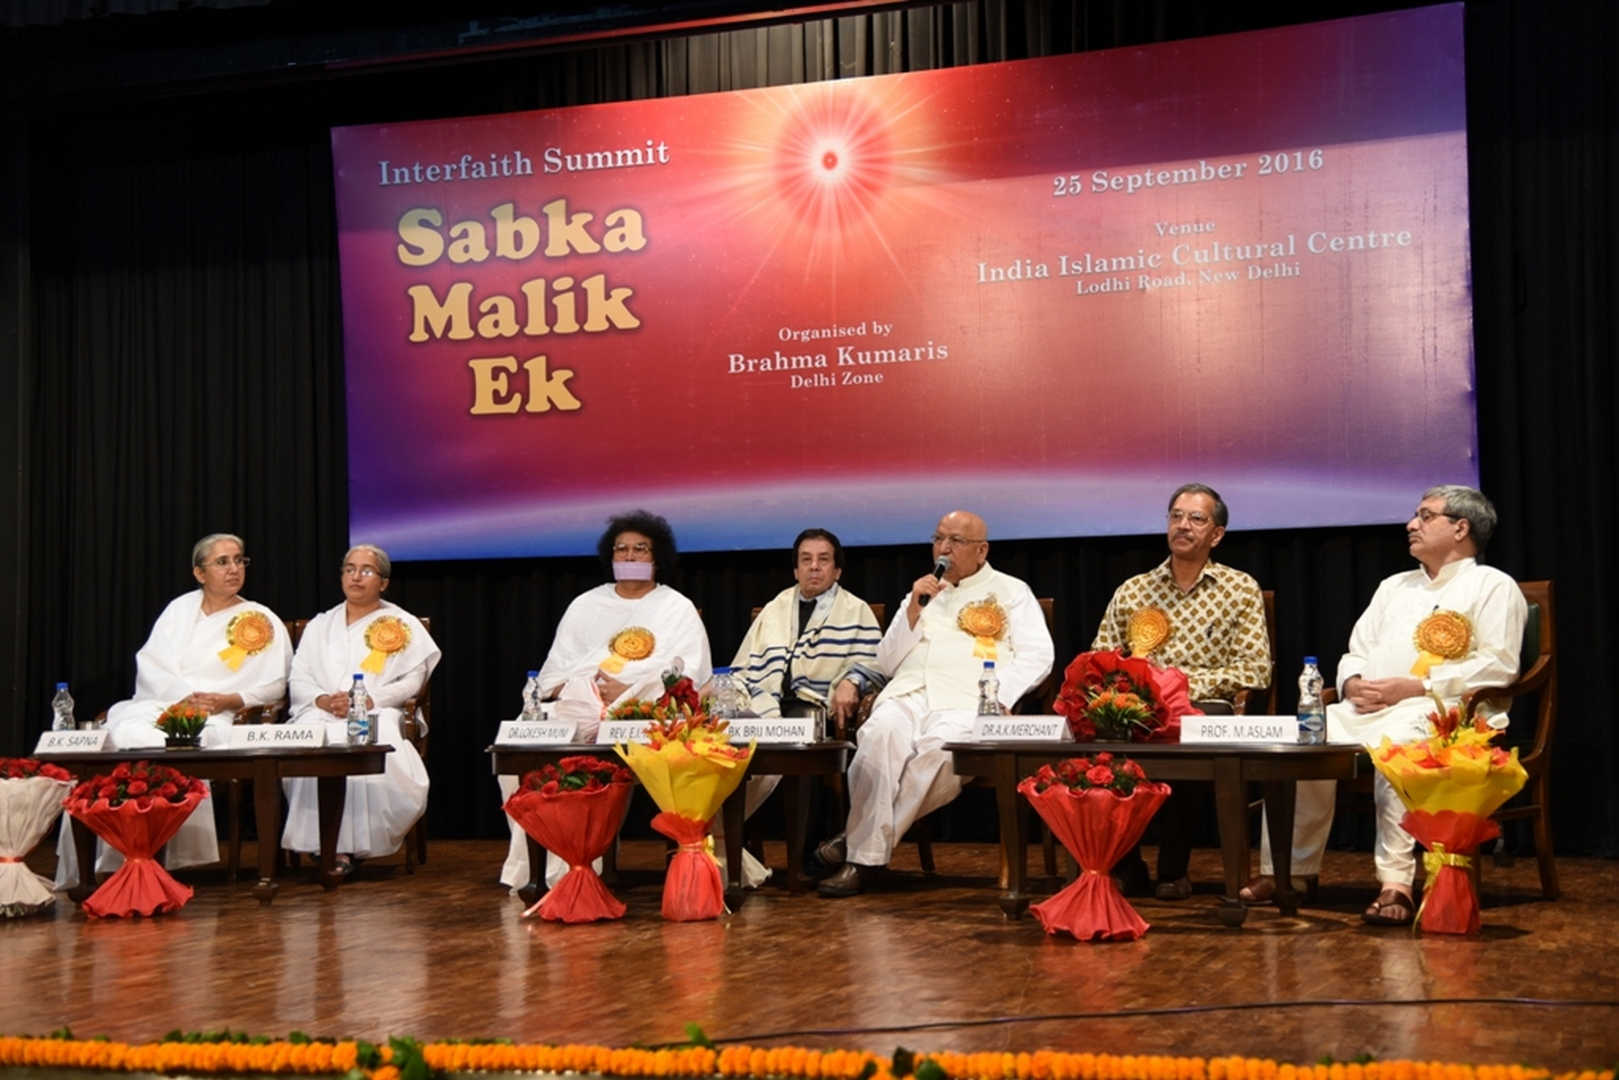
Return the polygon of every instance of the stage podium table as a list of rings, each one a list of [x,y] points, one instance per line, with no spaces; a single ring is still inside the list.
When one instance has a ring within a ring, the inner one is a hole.
[[[1273,861],[1278,885],[1277,902],[1283,913],[1296,914],[1299,899],[1291,887],[1291,849],[1296,781],[1319,779],[1352,780],[1362,766],[1364,750],[1356,745],[1303,746],[1294,744],[1216,745],[1032,742],[948,743],[955,773],[964,777],[989,777],[995,789],[1003,859],[1009,876],[999,904],[1008,919],[1021,918],[1031,901],[1026,889],[1026,817],[1017,784],[1043,766],[1078,756],[1090,756],[1104,751],[1138,760],[1152,780],[1213,782],[1226,890],[1219,913],[1222,923],[1241,926],[1247,912],[1237,895],[1249,872],[1247,788],[1258,783],[1266,800]]]
[[[342,879],[336,872],[335,849],[346,797],[346,781],[349,776],[381,774],[385,769],[384,757],[394,749],[386,745],[351,746],[339,745],[322,747],[168,750],[163,747],[83,753],[38,754],[36,758],[62,766],[81,780],[106,771],[123,762],[154,761],[204,780],[248,780],[253,781],[259,876],[252,893],[265,905],[272,901],[279,887],[275,879],[281,829],[282,778],[315,777],[318,781],[318,806],[321,843],[320,878],[325,889],[335,889]],[[80,866],[79,884],[68,895],[81,903],[94,889],[95,834],[75,818],[71,825]]]
[[[749,775],[781,775],[786,823],[789,891],[802,892],[807,886],[802,869],[812,782],[816,776],[842,774],[854,745],[845,741],[825,741],[809,744],[757,744],[748,771]],[[515,746],[495,744],[487,748],[495,775],[520,775],[549,763],[554,764],[567,756],[588,755],[620,763],[612,745]],[[741,858],[746,779],[722,804],[726,861],[726,904],[733,912],[739,909],[745,897],[741,882]],[[544,893],[544,851],[530,835],[527,840],[531,880],[518,890],[525,903],[534,904]]]

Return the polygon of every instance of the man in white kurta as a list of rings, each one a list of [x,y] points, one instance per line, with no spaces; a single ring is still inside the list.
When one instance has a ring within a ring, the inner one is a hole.
[[[968,737],[978,705],[978,686],[986,660],[994,661],[1002,710],[1008,709],[1050,672],[1055,648],[1037,600],[1026,584],[989,566],[987,528],[977,515],[957,510],[941,519],[933,540],[933,555],[950,559],[942,578],[929,574],[915,582],[879,646],[875,668],[889,680],[857,734],[858,746],[848,772],[851,807],[843,846],[844,866],[819,886],[822,895],[838,897],[857,894],[868,881],[871,869],[886,866],[899,839],[915,820],[955,799],[963,784],[951,768],[945,744]],[[822,861],[838,845],[821,845]]]
[[[265,606],[243,599],[209,615],[202,612],[203,589],[178,596],[165,607],[136,657],[137,672],[134,698],[110,706],[106,722],[109,746],[117,749],[162,748],[166,736],[155,723],[168,707],[195,694],[239,694],[244,708],[273,704],[283,699],[291,651],[287,634],[279,618]],[[215,862],[220,858],[211,795],[200,803],[165,848],[165,864],[172,869]],[[68,888],[78,883],[78,869],[71,839],[59,844],[56,888]],[[223,711],[210,716],[201,741],[205,748],[224,744],[223,730],[234,722],[235,712]],[[269,638],[253,637],[250,650],[232,647],[233,623],[239,627],[251,622]],[[96,868],[105,872],[121,865],[121,857],[102,842]]]
[[[1517,672],[1528,607],[1517,584],[1507,574],[1476,561],[1495,524],[1495,511],[1482,494],[1468,487],[1445,486],[1428,490],[1406,526],[1410,550],[1422,566],[1384,579],[1356,624],[1336,673],[1341,700],[1327,709],[1327,741],[1376,747],[1385,736],[1397,743],[1430,736],[1436,696],[1449,708],[1471,689],[1510,684]],[[1370,922],[1409,923],[1415,868],[1412,837],[1399,825],[1406,808],[1380,773],[1374,780],[1377,826],[1374,858],[1381,894],[1365,914]],[[1311,781],[1298,784],[1292,871],[1302,877],[1318,874],[1331,823],[1335,797],[1334,781]],[[1452,615],[1463,616],[1470,631],[1463,642],[1442,640],[1431,630],[1456,623]],[[1267,825],[1262,831],[1261,872],[1272,875]],[[1505,713],[1490,715],[1492,726],[1506,727]],[[1426,651],[1420,641],[1443,651]]]
[[[442,655],[429,632],[416,617],[389,601],[349,625],[345,601],[309,620],[293,658],[289,686],[293,723],[324,725],[327,744],[342,744],[347,738],[347,719],[321,709],[315,702],[322,694],[347,693],[355,674],[361,674],[376,714],[377,743],[391,746],[382,775],[348,778],[343,815],[336,846],[337,852],[361,858],[386,855],[395,851],[425,809],[430,782],[424,764],[412,743],[401,735],[401,705],[419,696]],[[289,805],[281,846],[294,852],[317,853],[320,849],[317,778],[298,778],[283,781]],[[404,630],[404,634],[382,634],[378,640],[391,644],[403,637],[403,645],[387,653],[373,648],[366,639],[376,625],[389,630],[388,619]]]

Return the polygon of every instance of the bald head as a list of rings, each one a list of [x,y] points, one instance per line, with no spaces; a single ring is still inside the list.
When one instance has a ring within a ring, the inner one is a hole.
[[[954,584],[978,571],[986,562],[989,548],[986,522],[979,516],[969,511],[957,510],[944,515],[937,525],[933,539],[933,553],[936,558],[948,555],[951,564],[945,575],[946,580]]]

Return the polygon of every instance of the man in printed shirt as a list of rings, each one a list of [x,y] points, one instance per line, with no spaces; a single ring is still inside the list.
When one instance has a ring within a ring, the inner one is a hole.
[[[1156,568],[1127,580],[1113,595],[1092,644],[1092,650],[1116,649],[1127,643],[1129,620],[1136,612],[1155,607],[1167,617],[1169,636],[1149,654],[1154,662],[1181,670],[1188,678],[1189,697],[1196,703],[1231,702],[1239,690],[1269,688],[1272,668],[1262,594],[1251,576],[1213,561],[1210,555],[1225,535],[1229,511],[1218,493],[1206,485],[1194,483],[1179,486],[1169,500],[1167,536],[1170,556]],[[1190,895],[1188,815],[1194,804],[1185,792],[1171,797],[1156,817],[1160,840],[1157,895],[1160,899],[1182,899]],[[1118,871],[1128,884],[1145,883],[1147,873],[1138,851],[1120,862]]]

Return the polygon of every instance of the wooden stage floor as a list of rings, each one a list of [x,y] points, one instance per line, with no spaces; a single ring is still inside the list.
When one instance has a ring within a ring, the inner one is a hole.
[[[893,890],[833,902],[768,884],[731,917],[702,924],[666,924],[658,915],[661,843],[626,843],[624,865],[648,871],[617,891],[630,910],[621,922],[570,927],[518,919],[523,905],[495,883],[504,842],[435,841],[427,864],[408,877],[398,858],[368,863],[335,894],[322,891],[307,871],[286,880],[274,905],[262,907],[218,870],[180,873],[198,892],[182,913],[151,919],[92,921],[65,901],[43,918],[2,920],[0,942],[7,977],[0,995],[0,1034],[42,1034],[67,1024],[78,1035],[149,1041],[175,1028],[344,1036],[501,1037],[534,1042],[655,1043],[682,1040],[684,1022],[695,1021],[714,1039],[873,1049],[1063,1050],[1270,1057],[1293,1062],[1371,1057],[1576,1067],[1611,1066],[1619,1056],[1615,927],[1619,922],[1613,861],[1560,859],[1564,899],[1541,901],[1532,858],[1502,869],[1486,863],[1483,939],[1426,938],[1362,925],[1357,914],[1372,893],[1370,855],[1330,853],[1321,904],[1294,918],[1257,908],[1241,930],[1224,929],[1215,919],[1219,872],[1215,851],[1194,853],[1195,896],[1186,902],[1136,901],[1153,930],[1139,943],[1090,945],[1045,936],[1036,921],[1007,922],[995,906],[995,852],[989,845],[938,845],[938,876],[921,877],[912,845],[902,847]],[[1468,998],[1527,999],[1512,1003],[1463,1003]],[[785,851],[774,844],[767,852],[779,867]]]

